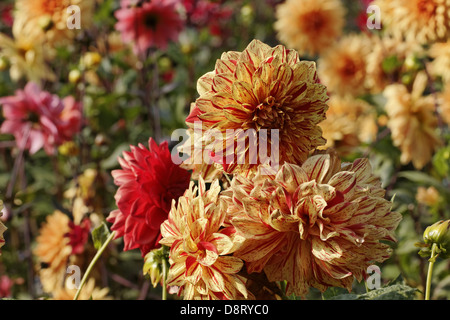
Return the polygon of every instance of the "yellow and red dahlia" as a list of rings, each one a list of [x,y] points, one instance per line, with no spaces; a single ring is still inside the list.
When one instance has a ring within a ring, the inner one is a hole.
[[[280,40],[289,47],[297,50],[301,54],[306,54],[313,55],[322,53],[329,48],[341,36],[343,27],[345,23],[345,16],[346,10],[340,0],[288,0],[277,6],[276,11],[276,20],[274,27]]]
[[[435,99],[432,95],[422,96],[427,86],[427,75],[422,72],[417,74],[411,93],[404,84],[395,84],[387,86],[384,91],[384,95],[387,99],[385,106],[389,119],[387,125],[391,131],[393,142],[401,151],[401,156],[400,160],[403,165],[412,162],[416,169],[422,169],[431,159],[434,152],[441,143],[436,131],[438,120],[434,113],[435,107]]]
[[[150,137],[148,150],[144,145],[131,146],[131,152],[123,152],[123,158],[118,158],[122,169],[113,171],[114,182],[119,187],[115,196],[118,209],[111,212],[106,221],[113,223],[111,230],[117,231],[116,238],[123,237],[125,251],[139,248],[143,257],[152,249],[159,247],[158,243],[161,238],[160,227],[162,222],[166,220],[171,207],[171,202],[181,196],[189,185],[190,175],[188,171],[181,168],[172,162],[167,140],[159,145]]]
[[[394,35],[398,39],[405,39],[418,42],[422,44],[438,41],[446,40],[450,33],[450,3],[445,0],[375,0],[373,4],[379,6],[381,14],[381,20],[383,24],[383,28],[389,33]]]
[[[199,123],[204,133],[202,137],[202,150],[208,152],[215,163],[221,165],[223,170],[228,173],[239,173],[257,170],[263,164],[267,164],[267,159],[274,159],[278,157],[279,163],[289,162],[298,163],[305,161],[310,151],[325,143],[318,123],[325,119],[325,113],[328,107],[326,103],[328,99],[325,86],[319,83],[314,62],[300,60],[297,52],[279,45],[274,48],[254,39],[243,52],[225,52],[216,63],[215,70],[207,73],[198,80],[197,89],[200,96],[196,101],[186,121],[190,129],[195,129],[195,124]],[[196,160],[191,157],[186,162],[191,165]],[[239,143],[240,138],[246,141],[245,147]],[[268,158],[261,156],[261,152],[266,152]]]
[[[333,154],[318,154],[310,157],[301,166],[285,163],[274,177],[256,175],[252,180],[239,175],[234,176],[231,187],[223,193],[224,200],[228,205],[227,214],[238,235],[245,239],[233,255],[245,261],[248,273],[264,271],[269,281],[287,281],[287,294],[305,295],[311,286],[323,291],[330,287],[344,287],[351,291],[353,279],[363,280],[368,265],[386,260],[390,254],[390,247],[381,240],[395,241],[394,232],[402,216],[398,213],[391,212],[391,203],[384,199],[385,192],[381,187],[381,181],[373,175],[368,159],[358,159],[351,163],[343,163]]]
[[[197,188],[192,181],[188,190],[178,200],[178,204],[173,203],[168,218],[161,226],[162,239],[159,243],[170,247],[169,261],[170,267],[167,282],[168,286],[179,286],[178,294],[183,295],[185,300],[202,299],[215,300],[219,299],[234,300],[248,297],[244,278],[237,274],[243,266],[243,261],[231,255],[236,248],[234,227],[223,227],[226,213],[221,207],[221,203],[219,199],[220,187],[217,179],[212,183],[210,189],[206,190],[205,183],[200,176]]]

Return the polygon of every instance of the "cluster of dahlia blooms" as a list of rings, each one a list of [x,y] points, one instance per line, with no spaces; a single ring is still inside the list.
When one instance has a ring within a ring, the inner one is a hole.
[[[351,290],[354,279],[364,280],[368,265],[384,262],[392,251],[385,241],[395,241],[394,232],[402,216],[391,210],[391,202],[385,199],[385,194],[367,159],[358,159],[351,163],[343,163],[333,150],[316,150],[325,143],[319,123],[325,119],[328,98],[326,87],[319,82],[314,62],[300,60],[297,52],[280,45],[274,48],[254,39],[243,52],[226,52],[217,61],[215,69],[201,77],[198,82],[199,98],[193,103],[187,120],[189,138],[180,148],[191,156],[180,165],[172,163],[166,141],[159,146],[150,138],[150,150],[141,145],[131,148],[120,161],[122,169],[112,172],[119,189],[116,196],[118,209],[112,212],[108,220],[113,223],[112,229],[118,231],[116,237],[124,237],[125,250],[138,248],[152,260],[151,250],[162,245],[169,247],[169,268],[166,285],[186,299],[259,299],[259,291],[254,288],[285,282],[285,295],[305,296],[311,287],[324,291],[329,287],[342,287]],[[266,164],[258,153],[254,158],[251,148],[260,147],[263,142],[260,133],[268,130],[264,143],[275,146],[270,153],[278,153],[276,165],[272,163],[271,171],[263,170]],[[230,130],[254,132],[247,135],[247,148],[236,148],[237,135],[229,136]],[[198,123],[204,134],[196,138],[195,127]],[[216,139],[211,139],[210,130],[215,130]],[[258,283],[263,277],[267,281]]]
[[[56,148],[65,142],[72,140],[73,136],[80,130],[82,116],[80,103],[76,102],[72,96],[61,99],[57,96],[45,91],[41,90],[37,84],[33,82],[29,82],[23,90],[17,90],[15,95],[0,98],[0,102],[5,120],[0,127],[0,132],[14,135],[18,147],[23,150],[29,150],[31,155],[43,148],[48,155],[54,154]]]

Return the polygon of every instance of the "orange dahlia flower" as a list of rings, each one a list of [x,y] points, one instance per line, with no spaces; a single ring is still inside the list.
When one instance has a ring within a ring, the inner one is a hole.
[[[345,95],[349,94],[354,96],[358,96],[367,93],[368,87],[366,82],[367,68],[367,56],[370,51],[372,44],[369,38],[364,34],[349,34],[342,38],[323,54],[318,58],[318,72],[322,83],[327,86],[329,92],[340,95]]]
[[[279,39],[288,46],[299,51],[300,54],[306,54],[313,55],[322,53],[330,47],[342,33],[342,30],[345,23],[345,16],[346,10],[340,0],[289,0],[277,6],[276,11],[277,20],[274,25]]]
[[[383,28],[389,33],[393,34],[397,39],[404,39],[415,41],[423,44],[438,41],[446,40],[450,33],[450,2],[442,0],[376,0],[372,3],[380,7],[381,15],[381,20],[383,24]]]
[[[376,262],[382,262],[390,256],[390,247],[379,240],[395,241],[393,232],[401,219],[401,214],[390,211],[391,203],[383,198],[385,193],[381,186],[380,180],[372,174],[371,167],[367,159],[358,159],[351,163],[342,163],[334,154],[319,154],[310,157],[301,166],[285,163],[273,179],[257,175],[251,180],[239,175],[235,175],[230,188],[223,195],[228,206],[228,214],[238,234],[245,239],[234,255],[245,261],[248,273],[264,271],[269,281],[287,281],[287,294],[305,295],[311,286],[323,291],[329,286],[351,288],[354,276],[359,282],[365,275],[367,266]]]
[[[45,41],[54,46],[70,44],[80,32],[81,30],[85,30],[90,27],[94,11],[95,1],[91,0],[17,0],[14,21],[13,30],[17,32],[29,35],[32,38],[41,41]],[[79,17],[80,29],[75,28],[71,29],[68,27],[70,23],[74,24]],[[67,10],[72,6],[80,11]]]
[[[202,76],[197,83],[197,89],[200,95],[186,120],[187,124],[192,130],[197,122],[201,123],[203,131],[210,133],[219,133],[223,138],[212,141],[210,134],[204,133],[202,149],[210,147],[211,160],[223,166],[223,170],[228,173],[254,171],[262,164],[267,164],[261,154],[263,146],[271,146],[266,159],[273,159],[278,156],[280,163],[288,162],[299,163],[305,161],[309,152],[318,146],[325,143],[321,130],[317,124],[325,118],[327,95],[325,86],[319,83],[314,62],[300,60],[297,52],[280,45],[273,48],[257,40],[253,40],[243,52],[225,52],[216,63],[215,70]],[[244,147],[237,142],[242,136],[248,141]],[[276,134],[279,143],[273,142]],[[234,129],[236,135],[229,135]],[[192,157],[187,161],[193,163]]]
[[[39,231],[39,235],[36,240],[37,244],[33,252],[42,267],[39,271],[40,278],[44,292],[53,292],[60,287],[63,282],[66,275],[66,269],[67,263],[72,252],[72,248],[70,245],[70,239],[65,235],[70,232],[69,224],[70,220],[68,216],[59,211],[56,211],[47,217],[45,222]]]
[[[225,299],[229,300],[242,299],[248,297],[244,278],[237,274],[243,266],[242,260],[230,255],[236,249],[235,238],[235,229],[231,227],[222,228],[226,212],[220,208],[219,194],[220,187],[217,179],[212,183],[210,189],[206,192],[204,180],[200,176],[198,189],[192,181],[189,188],[178,200],[178,205],[173,204],[168,218],[161,226],[162,239],[159,243],[170,247],[169,261],[171,265],[169,271],[167,282],[168,286],[179,286],[178,295],[183,294],[185,300],[202,299]]]

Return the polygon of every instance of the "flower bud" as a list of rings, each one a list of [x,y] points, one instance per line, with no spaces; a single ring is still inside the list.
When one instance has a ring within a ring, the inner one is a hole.
[[[154,288],[161,282],[163,275],[162,268],[162,264],[167,262],[163,261],[168,257],[166,257],[167,253],[164,247],[163,248],[155,249],[146,254],[144,261],[143,271],[144,275],[149,274],[151,282]]]
[[[426,228],[423,237],[425,244],[432,244],[434,243],[438,245],[438,253],[441,258],[450,258],[450,220],[445,221],[441,220]]]

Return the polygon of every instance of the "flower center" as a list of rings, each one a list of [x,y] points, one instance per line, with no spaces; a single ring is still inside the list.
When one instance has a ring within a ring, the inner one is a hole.
[[[148,13],[150,14],[146,14],[144,18],[144,22],[145,26],[153,30],[155,30],[158,24],[159,18],[156,14],[152,13]]]
[[[278,129],[282,129],[284,126],[285,119],[289,118],[289,117],[280,106],[280,104],[276,102],[275,97],[270,96],[265,99],[263,103],[259,104],[256,108],[254,112],[252,120],[258,130],[262,128]]]
[[[417,9],[420,14],[427,18],[429,18],[433,16],[435,12],[436,8],[436,3],[435,5],[434,1],[426,0],[420,0],[418,1],[417,2]]]
[[[319,31],[323,26],[325,22],[321,13],[319,12],[313,12],[308,15],[305,20],[306,31],[312,32]]]

